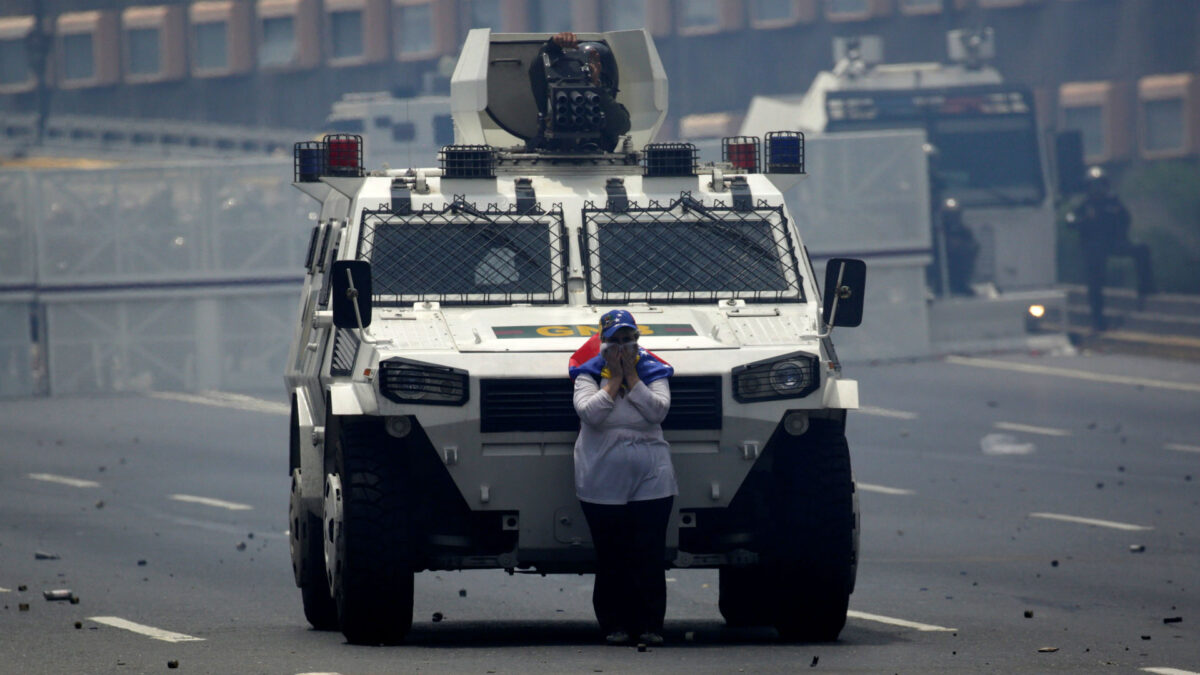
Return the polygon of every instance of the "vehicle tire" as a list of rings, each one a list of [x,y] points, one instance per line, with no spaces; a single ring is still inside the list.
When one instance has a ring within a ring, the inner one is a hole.
[[[735,627],[769,625],[773,623],[773,608],[770,602],[770,592],[764,576],[764,570],[759,564],[749,566],[723,566],[719,568],[719,610],[728,625]]]
[[[849,596],[854,586],[857,563],[857,522],[855,497],[848,448],[842,423],[828,420],[812,420],[808,431],[800,437],[783,437],[793,442],[777,445],[773,461],[770,501],[774,533],[762,577],[769,585],[766,596],[773,599],[773,623],[783,639],[791,641],[834,641],[845,625]]]
[[[297,586],[301,589],[304,613],[307,620],[315,630],[335,630],[339,628],[336,605],[331,595],[325,569],[321,518],[303,508],[300,488],[301,474],[299,468],[292,471],[292,488],[289,510],[290,548],[294,575]]]
[[[381,420],[373,418],[340,418],[333,440],[334,472],[326,476],[325,519],[325,549],[332,591],[342,632],[350,643],[369,645],[401,643],[412,627],[413,581],[411,523],[405,483],[407,476],[407,454],[394,447],[397,441],[386,434]]]

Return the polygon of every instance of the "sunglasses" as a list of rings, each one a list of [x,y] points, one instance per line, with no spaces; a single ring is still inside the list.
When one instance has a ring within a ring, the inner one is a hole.
[[[618,344],[626,344],[638,341],[639,335],[635,333],[633,334],[610,338],[607,342]]]

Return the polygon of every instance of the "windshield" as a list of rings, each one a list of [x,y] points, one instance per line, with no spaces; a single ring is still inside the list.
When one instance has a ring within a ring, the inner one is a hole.
[[[955,197],[961,204],[969,206],[1041,203],[1044,194],[1038,150],[1031,119],[1023,117],[994,117],[966,119],[940,119],[933,122],[929,137],[937,152],[932,164],[935,188],[940,188],[944,197]]]
[[[463,304],[565,303],[565,252],[561,210],[534,216],[494,210],[479,212],[470,204],[454,203],[444,210],[396,214],[389,211],[364,211],[358,258],[372,262],[373,301],[383,304],[400,304],[424,301]]]
[[[804,301],[795,252],[780,208],[741,210],[719,207],[703,207],[687,197],[667,207],[615,211],[585,209],[585,253],[590,299],[596,302],[627,302],[631,301],[682,302],[711,301],[724,298],[740,298],[749,301]]]

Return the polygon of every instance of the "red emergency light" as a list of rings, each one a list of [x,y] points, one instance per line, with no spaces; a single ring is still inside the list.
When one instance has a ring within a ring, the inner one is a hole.
[[[734,169],[751,173],[759,171],[760,153],[760,142],[758,137],[736,136],[734,137],[723,137],[722,142],[722,160],[731,164]]]
[[[326,169],[331,176],[350,176],[355,177],[363,175],[363,143],[361,135],[345,134],[332,134],[325,136],[324,141],[326,152]]]

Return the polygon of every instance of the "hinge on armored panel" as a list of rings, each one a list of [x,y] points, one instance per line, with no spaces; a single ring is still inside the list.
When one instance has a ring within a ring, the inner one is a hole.
[[[730,182],[730,190],[732,194],[732,206],[735,211],[748,211],[753,210],[753,196],[750,190],[747,179],[743,176],[734,176]]]
[[[619,178],[609,178],[606,182],[606,187],[607,199],[605,208],[607,211],[620,212],[628,211],[629,206],[629,202],[623,179]]]
[[[408,214],[412,212],[411,189],[407,182],[400,180],[393,180],[391,187],[391,209],[392,213],[397,215]]]
[[[515,184],[516,204],[518,213],[525,215],[536,213],[537,209],[537,203],[535,191],[532,184],[532,179],[527,177],[520,177],[515,179]]]

